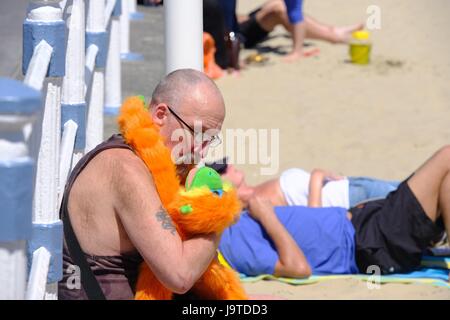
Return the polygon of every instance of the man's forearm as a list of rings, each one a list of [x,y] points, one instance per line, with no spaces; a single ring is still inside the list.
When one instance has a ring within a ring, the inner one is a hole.
[[[193,238],[182,242],[182,250],[180,264],[177,268],[179,268],[180,273],[183,278],[185,283],[184,287],[188,290],[198,279],[205,271],[216,255],[217,243],[214,239],[218,235],[210,235]]]
[[[279,259],[283,264],[288,265],[299,259],[306,260],[301,249],[286,229],[279,220],[274,211],[271,213],[266,215],[260,219],[260,222],[274,243],[278,253]]]

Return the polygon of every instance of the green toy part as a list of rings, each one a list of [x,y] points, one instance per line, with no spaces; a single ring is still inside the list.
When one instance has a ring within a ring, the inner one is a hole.
[[[212,191],[223,190],[223,185],[222,180],[219,174],[214,169],[207,167],[201,167],[195,171],[194,175],[193,175],[192,179],[186,179],[185,187],[187,191],[192,190],[190,189],[206,186]]]
[[[185,205],[184,205],[180,208],[180,212],[184,215],[191,213],[193,210],[191,205],[189,204]]]
[[[193,169],[188,175],[186,180],[185,187],[186,191],[189,191],[193,189],[202,187],[206,186],[214,193],[221,196],[223,192],[223,185],[222,180],[220,176],[214,169],[207,167],[202,167],[197,169]],[[187,204],[180,207],[180,212],[184,215],[191,213],[194,210],[190,204]]]

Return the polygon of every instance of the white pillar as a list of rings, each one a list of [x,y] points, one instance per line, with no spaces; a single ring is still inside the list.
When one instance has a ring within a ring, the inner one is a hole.
[[[120,42],[121,50],[120,48],[121,55],[121,59],[129,61],[136,61],[143,60],[143,56],[141,54],[130,52],[130,27],[129,4],[129,0],[122,0],[121,2],[122,8],[122,12],[120,18],[120,29],[121,27],[120,35],[121,37]]]
[[[203,71],[203,23],[202,0],[164,0],[165,26],[165,46],[166,68],[166,74],[178,69],[186,68],[190,68]]]

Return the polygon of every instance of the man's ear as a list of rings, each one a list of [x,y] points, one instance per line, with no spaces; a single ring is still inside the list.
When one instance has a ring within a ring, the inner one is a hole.
[[[167,121],[168,111],[169,113],[168,108],[166,104],[161,103],[159,104],[151,107],[152,119],[154,123],[160,126],[161,126]]]

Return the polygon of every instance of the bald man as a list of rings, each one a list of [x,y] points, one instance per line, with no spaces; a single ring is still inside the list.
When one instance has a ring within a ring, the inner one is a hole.
[[[59,284],[59,299],[133,299],[139,263],[145,261],[163,285],[175,293],[182,294],[188,291],[205,270],[215,255],[219,238],[215,235],[206,235],[182,241],[160,199],[151,175],[144,163],[124,141],[120,135],[115,135],[82,158],[73,171],[67,183],[61,210],[65,227],[64,266],[64,278]],[[174,71],[165,77],[154,90],[149,108],[153,122],[158,125],[168,147],[178,162],[177,169],[181,179],[185,180],[187,172],[195,165],[190,159],[202,158],[209,143],[216,137],[212,134],[201,145],[194,143],[194,126],[205,132],[219,132],[225,115],[224,99],[213,81],[200,72],[188,69]],[[80,270],[73,265],[83,264],[83,256],[93,273],[81,271],[81,286],[77,283]],[[184,129],[185,135],[173,142],[172,135],[178,129]],[[174,150],[181,143],[184,147]],[[80,251],[75,247],[78,241]],[[73,233],[69,228],[70,223]]]

